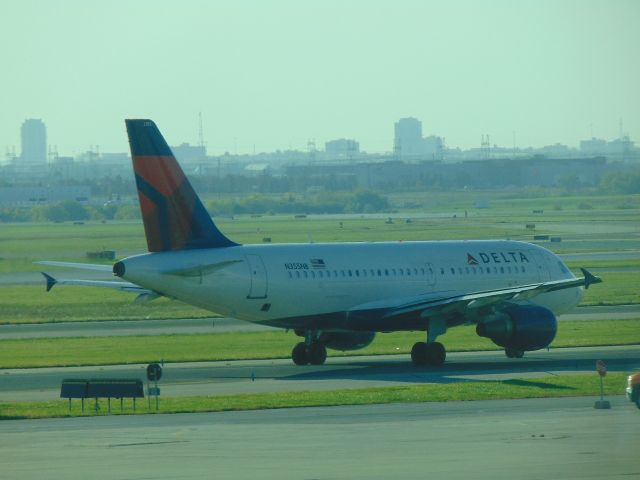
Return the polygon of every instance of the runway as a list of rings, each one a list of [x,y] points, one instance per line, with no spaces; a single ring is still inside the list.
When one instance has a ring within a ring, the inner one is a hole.
[[[594,410],[594,397],[514,400],[309,408],[220,413],[98,417],[0,422],[0,469],[3,479],[78,478],[106,479],[124,478],[133,480],[211,478],[301,480],[347,479],[351,480],[432,478],[493,480],[504,478],[527,480],[555,478],[570,479],[626,479],[639,477],[637,428],[640,411],[622,397],[611,397],[612,410]]]
[[[64,322],[32,324],[20,324],[0,325],[0,339],[70,337],[122,336],[135,335],[187,334],[266,331],[279,329],[229,318],[211,317],[213,318],[156,320]],[[622,305],[618,306],[603,306],[579,307],[570,313],[558,317],[559,321],[570,320],[603,320],[640,318],[640,305]]]
[[[470,381],[495,380],[581,373],[595,373],[595,363],[599,358],[605,361],[610,372],[627,372],[640,369],[640,345],[631,346],[567,348],[528,352],[524,359],[507,359],[503,351],[449,353],[445,365],[439,368],[417,368],[412,365],[408,355],[341,357],[329,357],[326,364],[321,366],[294,366],[290,359],[165,364],[160,385],[163,396],[220,395],[285,391],[312,391]],[[117,365],[113,366],[64,368],[10,369],[0,370],[0,401],[52,400],[59,398],[60,385],[63,379],[84,378],[122,378],[145,379],[145,365]]]

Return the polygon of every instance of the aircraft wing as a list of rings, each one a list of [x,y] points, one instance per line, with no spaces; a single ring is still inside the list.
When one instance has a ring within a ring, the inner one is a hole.
[[[585,277],[567,279],[501,289],[433,298],[409,302],[389,308],[384,315],[384,320],[395,321],[401,321],[408,317],[414,317],[418,314],[425,317],[431,317],[454,318],[463,316],[467,319],[472,319],[475,313],[481,308],[495,305],[505,301],[514,301],[531,299],[541,294],[564,289],[582,287],[588,289],[590,285],[603,282],[600,278],[593,275],[585,269],[580,269]]]

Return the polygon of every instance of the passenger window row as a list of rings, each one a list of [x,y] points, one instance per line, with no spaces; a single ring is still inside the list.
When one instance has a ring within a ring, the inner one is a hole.
[[[435,271],[430,267],[426,267],[417,268],[354,269],[334,270],[302,270],[288,271],[288,277],[291,279],[317,279],[358,278],[401,277],[423,277],[428,275],[433,277]],[[494,274],[515,274],[526,273],[526,267],[523,265],[519,266],[494,266],[462,267],[446,269],[442,267],[440,269],[440,275],[469,275]]]
[[[304,270],[288,271],[289,278],[312,278],[330,279],[339,278],[371,278],[395,276],[408,277],[417,277],[429,275],[433,277],[434,273],[432,268],[420,267],[422,268],[403,268],[357,269],[333,270]]]

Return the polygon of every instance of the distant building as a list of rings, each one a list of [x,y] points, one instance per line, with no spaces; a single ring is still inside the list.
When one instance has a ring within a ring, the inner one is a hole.
[[[423,158],[430,160],[441,160],[442,158],[444,146],[442,138],[437,136],[431,136],[423,138]]]
[[[411,117],[403,118],[396,122],[394,128],[394,152],[400,157],[405,157],[421,155],[423,151],[422,124],[418,119]]]
[[[616,161],[623,160],[629,160],[634,157],[637,157],[637,151],[635,147],[634,142],[630,140],[629,136],[624,135],[619,138],[608,142],[604,139],[592,138],[589,140],[584,140],[580,142],[580,150],[582,154],[592,156],[605,156],[610,160]]]
[[[334,156],[341,156],[349,158],[353,157],[359,153],[359,143],[355,140],[343,138],[325,142],[325,150],[326,154]]]
[[[411,117],[401,119],[395,123],[394,134],[394,152],[397,157],[403,159],[413,158],[423,160],[441,160],[444,147],[442,138],[437,136],[429,136],[423,139],[422,132],[422,124],[418,119]]]
[[[39,119],[26,119],[23,123],[21,129],[21,162],[33,164],[43,164],[47,162],[47,147],[46,128],[44,122]]]
[[[190,162],[200,162],[206,158],[206,147],[202,146],[195,146],[188,143],[183,143],[177,146],[172,146],[171,149],[174,154],[179,161]]]
[[[602,155],[606,153],[607,145],[606,140],[592,137],[590,140],[584,140],[580,141],[580,150],[583,154],[590,155]]]

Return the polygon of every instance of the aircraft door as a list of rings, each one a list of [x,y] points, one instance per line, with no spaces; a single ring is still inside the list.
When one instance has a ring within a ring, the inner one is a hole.
[[[266,270],[263,262],[260,256],[254,254],[250,254],[245,256],[248,262],[250,277],[250,290],[247,296],[250,299],[255,299],[266,298],[268,284]]]

